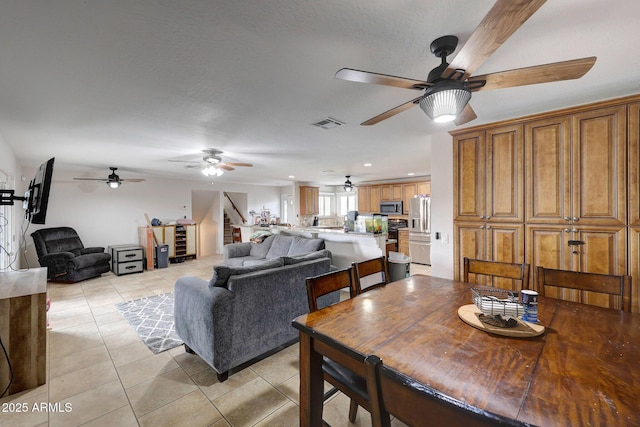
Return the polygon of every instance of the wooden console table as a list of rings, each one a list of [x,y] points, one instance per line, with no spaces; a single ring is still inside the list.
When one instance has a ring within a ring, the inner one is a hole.
[[[9,395],[45,384],[46,380],[46,342],[47,338],[46,323],[46,307],[47,273],[46,268],[33,268],[26,271],[0,272],[0,337],[9,357],[15,378],[8,391]],[[0,394],[10,381],[10,371],[4,353],[0,349]]]

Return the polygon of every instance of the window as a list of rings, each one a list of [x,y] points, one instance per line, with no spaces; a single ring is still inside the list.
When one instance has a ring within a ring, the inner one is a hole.
[[[344,216],[350,211],[357,210],[356,198],[356,194],[350,193],[339,193],[337,195],[338,203],[338,207],[337,211],[339,216]]]
[[[332,206],[333,194],[327,193],[321,193],[319,196],[319,216],[331,216]]]

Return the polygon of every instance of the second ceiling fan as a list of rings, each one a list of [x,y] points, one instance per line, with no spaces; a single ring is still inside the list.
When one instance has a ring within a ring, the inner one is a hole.
[[[450,35],[438,38],[431,43],[431,52],[441,59],[441,64],[430,72],[426,81],[346,68],[339,70],[336,74],[336,78],[350,81],[384,85],[424,91],[422,95],[363,122],[361,125],[372,125],[391,117],[416,105],[420,105],[424,112],[436,122],[454,121],[457,126],[478,118],[469,103],[472,92],[512,87],[580,78],[591,69],[596,61],[596,57],[589,57],[475,76],[471,76],[518,28],[544,4],[546,0],[498,0],[451,62],[447,64],[446,57],[455,51],[458,41],[458,37]]]

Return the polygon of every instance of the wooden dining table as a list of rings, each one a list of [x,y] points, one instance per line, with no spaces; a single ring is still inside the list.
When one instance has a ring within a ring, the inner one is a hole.
[[[476,408],[526,423],[543,426],[640,426],[640,314],[541,297],[539,301],[539,323],[546,327],[544,334],[535,337],[519,338],[491,334],[468,325],[458,317],[458,307],[472,303],[471,284],[436,277],[415,275],[362,294],[324,309],[298,317],[291,324],[300,331],[300,426],[322,426],[322,355],[328,353],[334,357],[355,352],[366,355],[373,354],[381,358],[385,366],[441,393]]]

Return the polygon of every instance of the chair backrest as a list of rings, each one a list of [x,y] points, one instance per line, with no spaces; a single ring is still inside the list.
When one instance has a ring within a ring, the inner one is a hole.
[[[355,273],[357,294],[385,285],[389,283],[389,275],[387,258],[384,256],[360,262],[353,263]],[[369,282],[370,277],[373,280],[378,280],[371,283]],[[366,284],[367,286],[363,288],[362,284]]]
[[[318,299],[324,295],[328,294],[348,287],[351,299],[357,294],[356,291],[355,279],[353,267],[334,271],[306,279],[307,294],[310,313],[318,310]]]
[[[631,276],[621,276],[560,270],[537,267],[537,290],[539,294],[570,301],[616,309],[623,311],[631,311],[631,293],[632,281]]]
[[[465,403],[439,393],[431,387],[421,384],[384,366],[379,358],[374,355],[370,355],[365,358],[365,367],[368,393],[370,398],[372,423],[373,427],[390,427],[390,414],[409,425],[426,425],[459,427],[521,426],[526,424],[475,408]]]
[[[466,258],[464,258],[463,278],[464,282],[470,283],[470,274],[476,275],[476,284],[479,275],[489,276],[489,281],[486,285],[509,290],[514,290],[519,291],[523,289],[529,289],[529,283],[530,265],[526,263],[512,263],[488,261]]]
[[[235,243],[242,242],[241,233],[241,228],[239,227],[234,227],[236,226],[232,227],[232,241]]]
[[[34,231],[31,235],[34,241],[34,245],[39,259],[40,258],[51,253],[66,252],[73,252],[84,248],[84,247],[77,233],[73,228],[67,227],[56,227],[52,228],[45,228]]]

